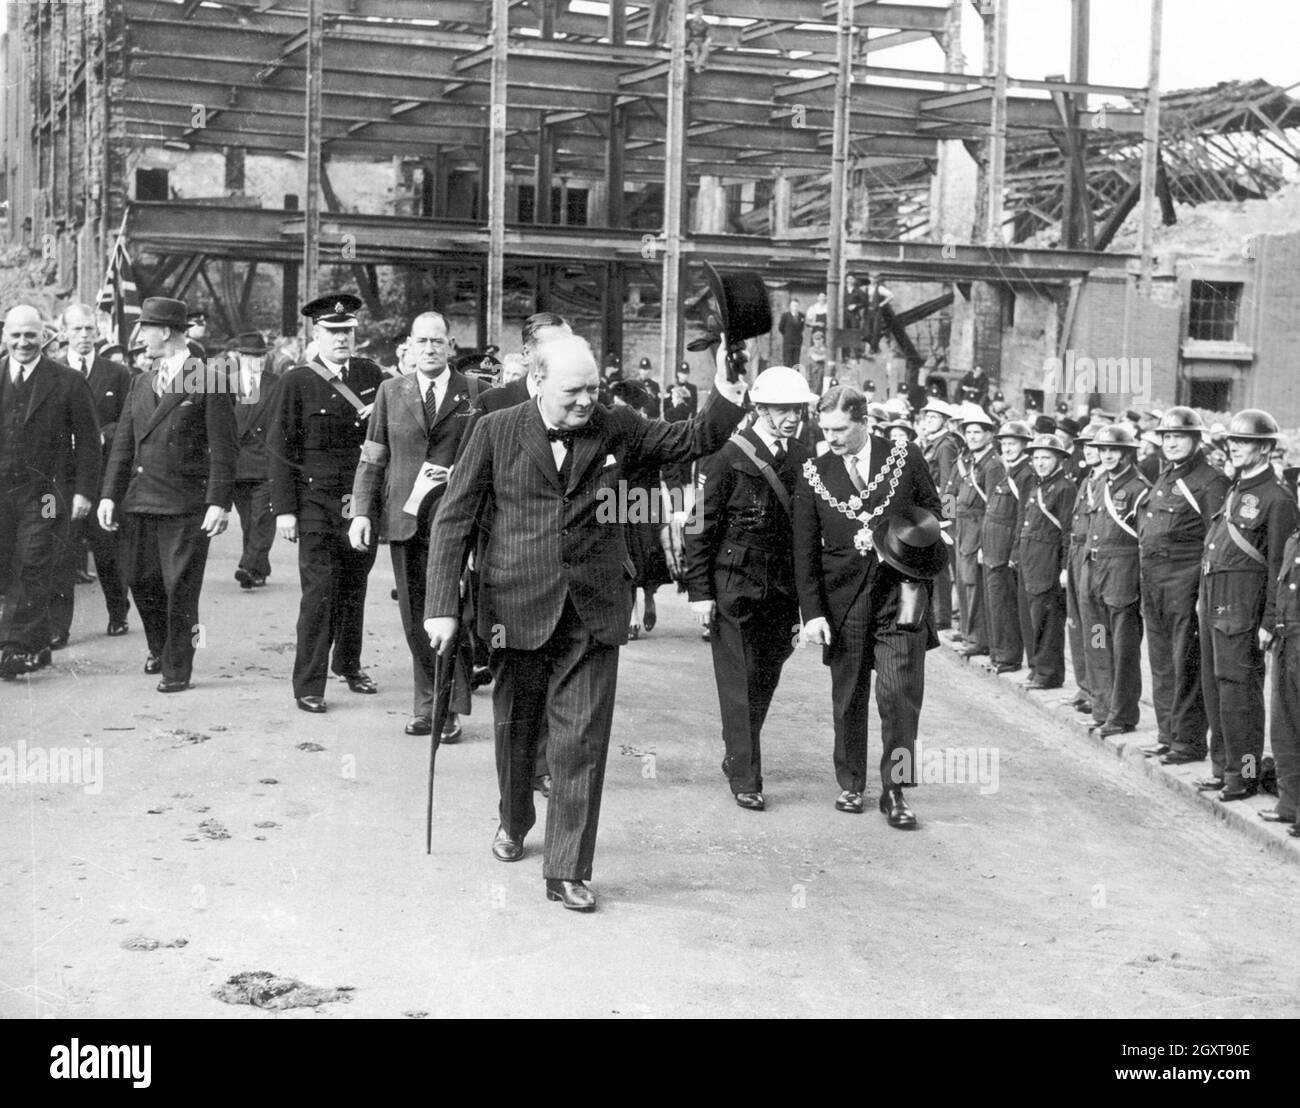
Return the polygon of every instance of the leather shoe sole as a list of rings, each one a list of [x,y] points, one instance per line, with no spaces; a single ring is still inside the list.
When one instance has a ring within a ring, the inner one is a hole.
[[[566,909],[583,912],[595,911],[596,905],[595,896],[583,882],[566,880],[546,879],[546,899],[561,902]]]
[[[404,730],[407,735],[424,736],[430,735],[432,731],[432,721],[430,717],[424,716],[416,716],[411,718],[405,726]]]
[[[1258,794],[1258,787],[1240,787],[1238,788],[1225,788],[1218,793],[1216,799],[1222,802],[1231,802],[1241,800],[1248,799]]]
[[[325,713],[327,709],[323,697],[311,696],[296,697],[296,704],[299,709],[306,712],[317,714]]]
[[[1173,766],[1198,763],[1203,762],[1206,756],[1172,750],[1159,757],[1159,765]]]
[[[1009,673],[1019,672],[1022,668],[1019,664],[999,663],[994,666],[994,672],[999,675]]]
[[[1023,686],[1027,689],[1037,691],[1045,691],[1058,689],[1063,687],[1063,682],[1046,682],[1035,679],[1034,680],[1026,681]]]
[[[1221,778],[1208,777],[1204,778],[1199,778],[1193,781],[1193,787],[1199,791],[1206,792],[1218,791],[1222,789],[1224,784]]]
[[[1135,731],[1135,725],[1105,724],[1099,728],[1099,734],[1103,737],[1109,737],[1115,735],[1129,733]]]
[[[1278,812],[1275,808],[1258,812],[1259,818],[1267,822],[1286,824],[1295,824],[1295,816]]]
[[[129,629],[127,621],[110,621],[107,627],[107,635],[111,637],[118,637],[127,634]]]
[[[522,838],[516,839],[509,836],[505,831],[503,827],[499,827],[492,844],[492,854],[498,860],[504,862],[512,862],[520,860],[523,855],[523,843]]]
[[[163,679],[157,686],[157,691],[161,693],[175,693],[189,689],[191,684],[186,680],[171,680]]]
[[[763,795],[758,792],[743,792],[734,794],[734,798],[737,805],[747,810],[762,811],[765,809],[765,801]]]
[[[865,810],[865,802],[861,793],[844,790],[835,802],[836,809],[852,814],[862,814]]]
[[[1144,757],[1160,757],[1168,754],[1172,752],[1172,747],[1164,743],[1158,743],[1141,747],[1140,751]]]

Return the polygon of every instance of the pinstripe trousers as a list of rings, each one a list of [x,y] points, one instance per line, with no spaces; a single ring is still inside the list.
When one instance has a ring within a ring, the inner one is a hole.
[[[590,880],[614,706],[619,648],[595,641],[569,598],[548,641],[537,650],[498,649],[492,656],[496,757],[500,796],[500,823],[510,835],[521,839],[536,822],[532,783],[539,736],[548,728],[546,756],[552,780],[546,822],[543,874],[547,879]]]
[[[882,747],[880,770],[882,792],[896,786],[915,783],[915,745],[924,691],[924,665],[928,633],[925,627],[915,631],[900,631],[896,625],[900,594],[898,577],[873,568],[824,656],[831,670],[835,746],[834,761],[837,781],[842,790],[865,792],[867,779],[868,710],[872,672],[877,674],[876,700],[881,721]]]

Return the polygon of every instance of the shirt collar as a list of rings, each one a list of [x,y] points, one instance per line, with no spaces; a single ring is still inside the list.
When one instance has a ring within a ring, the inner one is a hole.
[[[765,426],[756,421],[751,428],[768,449],[774,456],[776,452],[776,444],[780,442],[784,450],[785,442],[777,435],[772,434]]]
[[[334,363],[325,358],[323,355],[318,355],[320,362],[333,377],[337,377],[342,376],[347,363]]]

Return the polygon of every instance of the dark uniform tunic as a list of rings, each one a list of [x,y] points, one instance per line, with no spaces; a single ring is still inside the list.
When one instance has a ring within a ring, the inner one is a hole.
[[[1164,465],[1138,515],[1142,603],[1152,677],[1152,692],[1160,743],[1201,759],[1206,753],[1207,720],[1201,687],[1199,635],[1196,604],[1201,572],[1201,558],[1210,519],[1220,508],[1229,485],[1228,479],[1210,465],[1199,449],[1181,463]]]
[[[1133,728],[1138,723],[1141,688],[1140,652],[1142,633],[1138,541],[1134,523],[1140,500],[1150,487],[1129,459],[1114,472],[1102,471],[1095,494],[1095,505],[1088,518],[1089,529],[1085,541],[1085,569],[1080,590],[1080,606],[1087,643],[1104,639],[1110,650],[1110,666],[1104,666],[1098,650],[1085,648],[1089,663],[1088,678],[1093,697],[1093,718],[1099,724]]]
[[[998,460],[991,446],[984,449],[977,459],[969,456],[959,459],[950,481],[950,488],[954,497],[953,510],[956,523],[956,575],[960,591],[963,641],[977,653],[988,653],[988,632],[982,569],[978,561],[985,509],[984,485],[989,468]]]
[[[1021,512],[1026,493],[1032,487],[1034,475],[1026,453],[1008,468],[1001,458],[996,458],[987,470],[984,487],[987,501],[981,536],[981,543],[991,657],[995,663],[1020,667],[1022,660],[1028,620],[1028,603],[1021,612],[1019,577],[1016,554]]]
[[[1071,540],[1068,522],[1073,513],[1077,492],[1074,482],[1062,467],[1043,480],[1038,479],[1025,491],[1018,551],[1018,563],[1021,591],[1028,603],[1030,631],[1025,644],[1034,668],[1035,683],[1041,687],[1056,688],[1064,684],[1064,641],[1066,617],[1066,595],[1061,583],[1061,573],[1066,568]]]
[[[1300,809],[1300,528],[1288,538],[1283,552],[1281,569],[1277,579],[1273,650],[1276,654],[1273,667],[1274,681],[1271,701],[1270,742],[1275,760],[1278,786],[1277,812],[1294,819]]]
[[[329,668],[342,677],[359,671],[367,577],[375,559],[377,543],[364,552],[353,550],[346,535],[353,514],[351,500],[353,480],[366,434],[367,419],[311,366],[324,366],[318,361],[286,371],[278,385],[267,430],[267,445],[273,514],[298,516],[300,577],[302,589],[293,680],[295,697],[323,696]],[[372,406],[385,373],[373,361],[352,357],[342,380],[366,407]]]
[[[919,441],[923,456],[930,470],[936,489],[943,490],[948,488],[950,480],[963,450],[963,444],[960,436],[950,431],[944,430],[935,435],[924,437]],[[949,564],[934,581],[935,630],[948,630],[952,624],[952,592],[953,578],[951,549],[949,549]],[[953,516],[953,497],[944,497],[946,518],[951,520]],[[945,530],[945,541],[949,537]]]
[[[1258,643],[1258,629],[1275,627],[1278,585],[1286,540],[1297,523],[1297,504],[1267,465],[1259,474],[1234,481],[1220,510],[1214,516],[1206,538],[1199,606],[1203,691],[1211,728],[1210,757],[1214,776],[1222,778],[1225,789],[1256,789],[1264,739],[1264,654]]]
[[[1099,499],[1100,467],[1095,470],[1084,468],[1068,526],[1070,532],[1067,556],[1067,589],[1066,593],[1067,635],[1072,670],[1077,689],[1076,704],[1092,703],[1092,690],[1088,677],[1088,653],[1091,648],[1084,631],[1084,623],[1081,612],[1081,582],[1086,573],[1086,538],[1092,512],[1096,509]],[[1108,669],[1110,665],[1109,643],[1095,638],[1096,648],[1103,653],[1097,662]]]
[[[690,601],[716,600],[715,624],[710,639],[720,704],[725,755],[722,766],[734,793],[762,792],[760,733],[785,661],[791,654],[800,623],[794,576],[790,513],[757,467],[733,440],[701,462],[700,491],[685,536],[685,581]],[[793,493],[799,469],[810,454],[798,441],[789,441],[778,460],[753,429],[741,433],[762,461],[771,466],[788,492]]]

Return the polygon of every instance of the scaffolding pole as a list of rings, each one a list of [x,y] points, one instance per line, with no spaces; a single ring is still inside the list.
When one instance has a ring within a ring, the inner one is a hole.
[[[669,25],[670,58],[667,85],[663,221],[664,247],[661,314],[660,359],[661,374],[677,362],[679,337],[681,327],[682,227],[685,163],[685,82],[686,0],[670,0]]]
[[[832,355],[838,365],[842,355],[842,344],[839,338],[842,321],[841,292],[847,184],[850,100],[852,89],[853,0],[839,0],[837,26],[837,67],[833,122],[831,188],[829,207],[827,291],[827,336]]]
[[[986,183],[987,198],[985,236],[986,245],[994,245],[1002,243],[1001,229],[1005,175],[1007,122],[1007,0],[995,0],[993,7],[993,73],[994,83],[992,95]]]
[[[482,340],[488,344],[501,342],[503,317],[505,218],[507,91],[507,43],[509,0],[493,0],[491,35],[492,56],[490,79],[490,132],[487,199],[488,209],[488,249],[486,279],[486,334]],[[545,193],[535,195],[535,208],[544,205],[549,215],[550,194],[549,181]]]
[[[320,234],[320,212],[322,137],[322,94],[323,0],[308,0],[305,87],[305,151],[306,175],[303,262],[303,303],[315,299],[318,290]]]
[[[1141,207],[1140,222],[1140,263],[1139,292],[1144,296],[1150,296],[1154,266],[1154,224],[1157,200],[1156,189],[1159,155],[1160,91],[1160,62],[1163,0],[1151,0],[1149,56],[1149,73],[1144,120],[1144,134],[1140,192]]]

